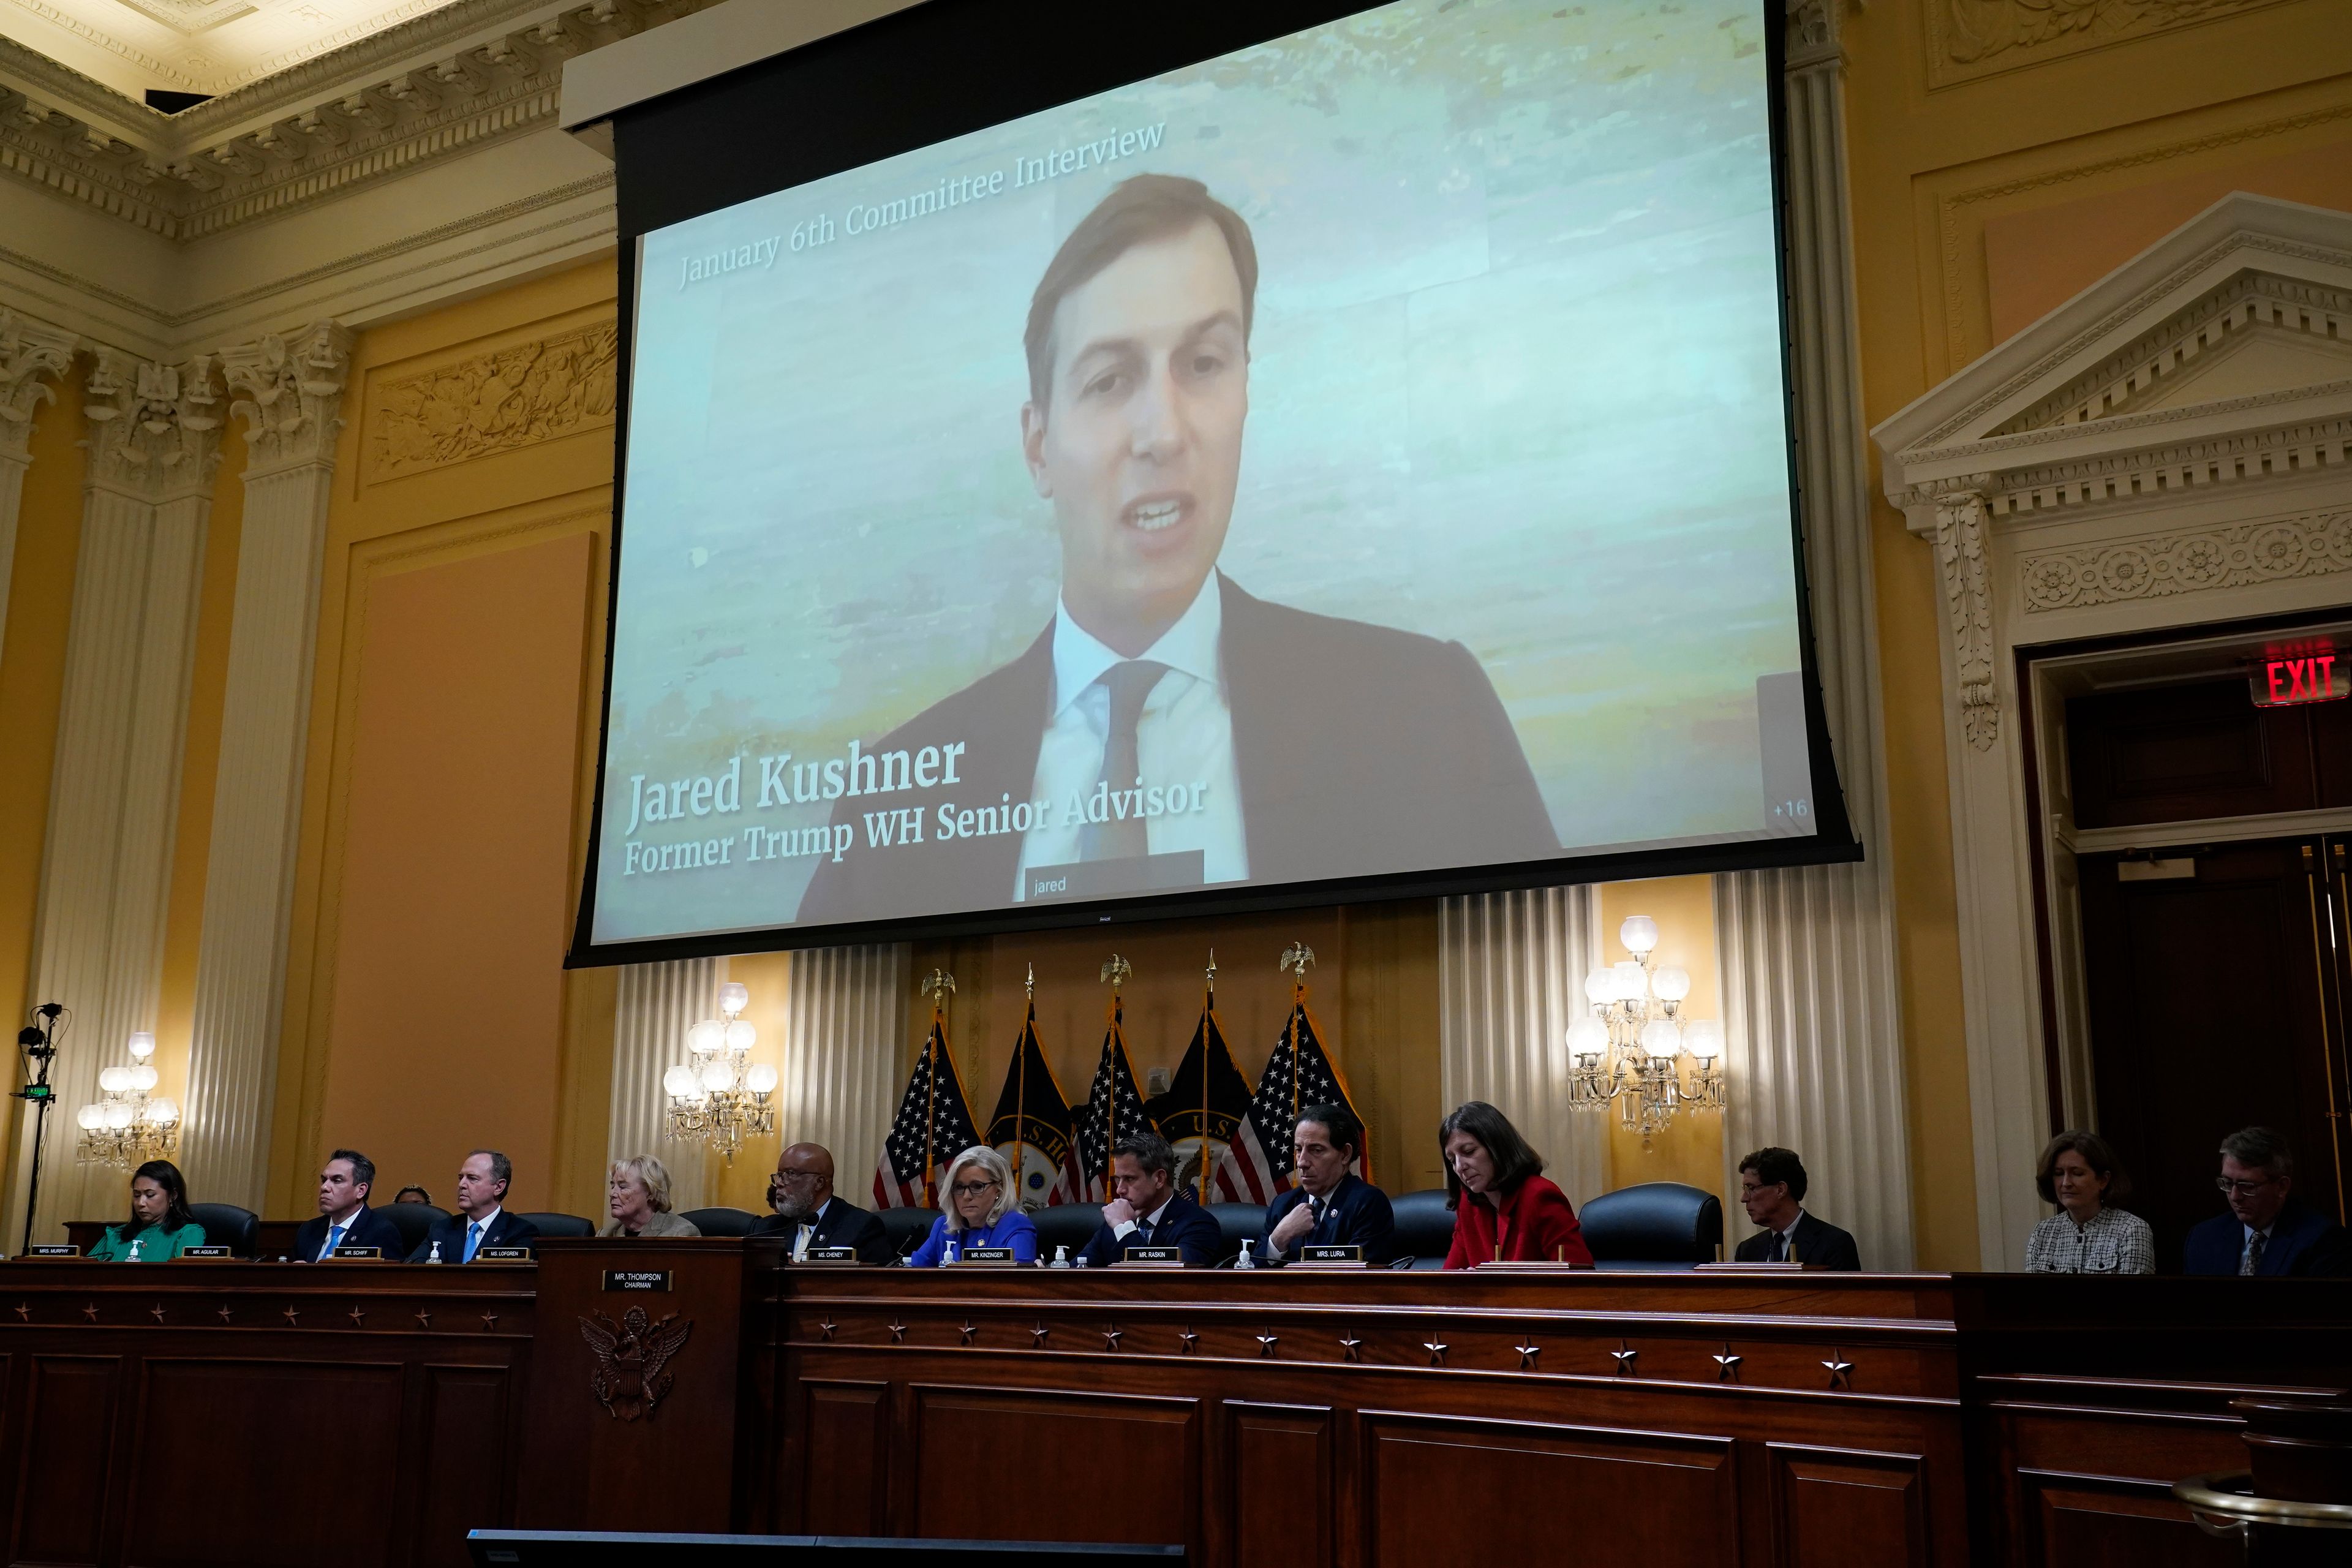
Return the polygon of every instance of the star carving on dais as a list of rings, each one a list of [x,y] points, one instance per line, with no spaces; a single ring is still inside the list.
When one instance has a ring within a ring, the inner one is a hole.
[[[977,1331],[977,1325],[968,1320],[960,1326],[961,1343],[966,1347],[973,1344]]]
[[[87,1321],[95,1323],[98,1320],[98,1309],[96,1304],[93,1302],[87,1305],[81,1311]]]
[[[487,1310],[480,1315],[486,1331],[492,1331],[499,1321],[499,1315],[495,1311]]]
[[[366,1314],[362,1309],[355,1305],[349,1310],[347,1314],[355,1329],[363,1326]]]
[[[1255,1342],[1261,1346],[1260,1354],[1262,1358],[1271,1359],[1276,1357],[1279,1337],[1270,1332],[1255,1335]]]
[[[1180,1331],[1179,1337],[1181,1347],[1180,1353],[1189,1355],[1194,1352],[1200,1337],[1196,1332],[1187,1328]]]
[[[1541,1346],[1530,1342],[1516,1345],[1516,1349],[1520,1357],[1520,1370],[1525,1371],[1536,1370],[1537,1359],[1541,1352]]]
[[[158,1324],[164,1323],[166,1317],[164,1309],[160,1302],[151,1308],[151,1315]]]
[[[1123,1336],[1122,1331],[1114,1325],[1101,1331],[1105,1350],[1109,1352],[1118,1353],[1119,1347],[1119,1342]]]
[[[823,1341],[829,1342],[833,1340],[837,1325],[828,1317],[820,1321],[819,1327],[820,1336]]]
[[[15,1310],[22,1321],[30,1322],[30,1309],[28,1303],[19,1303]]]
[[[1052,1331],[1050,1327],[1041,1322],[1031,1331],[1033,1337],[1033,1349],[1043,1349]]]
[[[1731,1352],[1731,1348],[1727,1342],[1721,1351],[1713,1355],[1712,1360],[1718,1365],[1718,1382],[1738,1382],[1739,1378],[1739,1369],[1745,1358]]]
[[[1423,1347],[1429,1354],[1429,1365],[1433,1367],[1444,1367],[1446,1363],[1445,1357],[1450,1345],[1442,1341],[1424,1342]]]
[[[1610,1352],[1615,1366],[1615,1374],[1626,1376],[1635,1375],[1636,1371],[1635,1363],[1640,1352],[1622,1341],[1620,1348]]]
[[[421,1331],[430,1331],[431,1312],[427,1310],[420,1308],[414,1314]]]
[[[290,1327],[297,1325],[299,1314],[299,1310],[289,1304],[282,1311],[282,1315]]]
[[[217,1309],[217,1315],[225,1325],[230,1324],[232,1319],[231,1308],[225,1304]]]
[[[1851,1389],[1851,1374],[1853,1370],[1853,1363],[1843,1356],[1842,1352],[1833,1351],[1832,1357],[1820,1363],[1829,1373],[1829,1386],[1832,1388],[1843,1388]]]
[[[1339,1342],[1346,1361],[1349,1363],[1361,1363],[1361,1351],[1366,1342],[1350,1331],[1341,1339]]]
[[[895,1319],[887,1325],[893,1343],[904,1343],[907,1325],[901,1321]]]

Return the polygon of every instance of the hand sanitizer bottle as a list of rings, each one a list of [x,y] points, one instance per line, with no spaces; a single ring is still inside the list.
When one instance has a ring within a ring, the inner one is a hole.
[[[951,1265],[960,1262],[960,1243],[951,1237],[945,1241],[944,1261]]]
[[[443,1261],[440,1255],[437,1240],[432,1244],[429,1255],[425,1262],[429,1264],[439,1264]]]
[[[134,1238],[130,1244],[129,1251],[125,1258],[126,1262],[137,1262],[141,1260],[141,1250],[143,1244],[143,1238]]]
[[[1047,1267],[1055,1268],[1066,1268],[1071,1266],[1068,1256],[1068,1247],[1065,1245],[1056,1245],[1055,1251],[1055,1256]]]
[[[1254,1244],[1245,1243],[1240,1253],[1235,1266],[1237,1269],[1249,1270],[1257,1268],[1255,1256],[1255,1248]]]

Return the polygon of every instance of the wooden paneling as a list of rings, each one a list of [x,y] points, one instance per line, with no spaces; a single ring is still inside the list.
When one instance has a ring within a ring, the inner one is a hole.
[[[1236,1400],[1224,1402],[1229,1493],[1233,1500],[1230,1528],[1234,1568],[1323,1568],[1335,1561],[1332,1525],[1333,1413],[1328,1407],[1272,1405]]]
[[[997,1539],[1181,1544],[1199,1552],[1200,1423],[1197,1404],[1185,1399],[1012,1388],[916,1386],[914,1394],[914,1504],[911,1534],[938,1539]],[[941,1484],[961,1475],[963,1484]]]
[[[1923,1457],[1775,1444],[1769,1445],[1777,1561],[1787,1568],[1848,1568],[1860,1562],[1885,1568],[1901,1564],[1922,1568],[1930,1562],[1925,1514]]]
[[[2233,1568],[2246,1562],[2242,1546],[2204,1535],[2163,1484],[2097,1476],[2026,1472],[2020,1477],[2031,1530],[2021,1557],[2023,1568]]]
[[[514,1455],[508,1444],[485,1441],[491,1435],[509,1431],[512,1377],[506,1368],[430,1364],[423,1369],[426,1406],[424,1415],[424,1458],[467,1456],[470,1462],[436,1467],[436,1483],[413,1505],[419,1522],[413,1560],[421,1564],[463,1568],[473,1561],[465,1542],[467,1532],[509,1518]]]
[[[1551,1562],[1563,1546],[1569,1521],[1579,1556],[1594,1563],[1687,1563],[1737,1562],[1737,1493],[1730,1438],[1429,1416],[1386,1411],[1364,1414],[1365,1561],[1374,1568],[1487,1568],[1494,1563]]]
[[[118,1356],[36,1354],[28,1358],[29,1375],[23,1417],[22,1454],[9,1559],[11,1563],[96,1563],[100,1560],[102,1528],[110,1492],[112,1438],[121,1396],[123,1361]]]
[[[887,1533],[889,1423],[888,1385],[881,1383],[811,1382],[802,1384],[802,1436],[794,1450],[798,1473],[782,1479],[800,1487],[799,1531],[814,1534],[867,1535]]]

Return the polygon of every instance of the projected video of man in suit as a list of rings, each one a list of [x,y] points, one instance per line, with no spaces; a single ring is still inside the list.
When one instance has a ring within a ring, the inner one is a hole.
[[[1559,847],[1509,719],[1475,659],[1460,644],[1291,609],[1256,598],[1216,568],[1233,515],[1244,445],[1258,259],[1248,225],[1197,180],[1149,173],[1122,182],[1074,228],[1037,285],[1024,334],[1031,396],[1019,414],[1023,453],[1038,494],[1051,504],[1060,542],[1061,590],[1054,618],[1021,658],[940,702],[872,748],[877,759],[954,751],[953,778],[910,797],[939,829],[929,795],[982,803],[924,847],[822,863],[800,910],[803,922],[850,919],[924,890],[953,906],[1129,893],[1245,879],[1290,880],[1344,874],[1373,842],[1398,866],[1497,863],[1534,858]],[[856,823],[863,797],[843,800],[835,823]]]

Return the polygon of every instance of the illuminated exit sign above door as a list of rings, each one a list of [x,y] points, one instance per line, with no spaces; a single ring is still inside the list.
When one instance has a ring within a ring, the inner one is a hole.
[[[2344,662],[2331,644],[2322,643],[2273,648],[2254,662],[2250,678],[2252,700],[2256,707],[2280,707],[2339,700],[2352,694],[2352,674],[2345,670]]]

